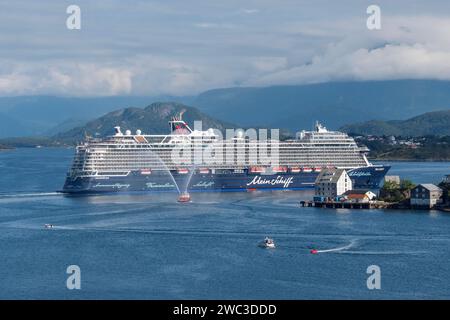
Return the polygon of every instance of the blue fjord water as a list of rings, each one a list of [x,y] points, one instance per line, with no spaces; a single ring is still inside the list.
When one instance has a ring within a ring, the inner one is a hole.
[[[298,201],[312,197],[310,192],[194,193],[192,203],[184,204],[177,203],[175,194],[153,194],[70,197],[55,193],[63,184],[64,176],[71,161],[73,149],[22,149],[0,152],[0,298],[43,299],[135,299],[354,299],[409,299],[450,298],[450,215],[445,213],[378,210],[369,211],[299,208]],[[450,169],[450,163],[398,163],[392,163],[391,174],[400,174],[417,182],[438,182]],[[81,268],[81,290],[67,290],[66,285],[66,267],[74,264]],[[381,290],[368,290],[366,268],[374,264],[381,268]],[[274,237],[278,247],[273,250],[259,249],[256,245],[266,234]],[[311,247],[330,251],[313,255],[309,253]],[[55,224],[55,229],[43,229],[45,223]]]

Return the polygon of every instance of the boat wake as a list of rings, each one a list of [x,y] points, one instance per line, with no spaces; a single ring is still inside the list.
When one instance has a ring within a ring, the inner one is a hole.
[[[354,255],[417,255],[424,254],[427,252],[421,251],[359,251],[346,251],[342,253]]]
[[[350,249],[351,248],[356,244],[356,240],[352,240],[348,245],[335,248],[320,250],[315,250],[316,253],[325,253],[334,252],[338,252]]]
[[[4,198],[8,199],[13,198],[18,198],[37,197],[41,197],[54,196],[61,195],[64,193],[58,192],[39,192],[37,193],[3,193],[5,194],[0,193],[0,199]]]

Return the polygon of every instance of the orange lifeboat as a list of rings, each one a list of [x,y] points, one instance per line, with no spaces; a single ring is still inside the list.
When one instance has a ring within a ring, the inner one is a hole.
[[[311,172],[312,172],[312,168],[306,167],[304,167],[303,170],[303,172],[308,172],[306,173]]]
[[[176,171],[180,174],[185,174],[189,173],[189,170],[185,168],[180,168]]]
[[[251,173],[261,173],[265,171],[263,167],[251,167],[250,170]]]
[[[288,172],[287,171],[287,167],[281,166],[277,167],[275,167],[273,168],[273,172],[282,173]]]
[[[149,175],[151,174],[151,170],[149,169],[141,169],[140,171],[141,175]]]

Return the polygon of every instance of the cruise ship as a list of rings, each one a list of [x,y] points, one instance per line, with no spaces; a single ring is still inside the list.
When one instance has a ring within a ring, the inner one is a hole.
[[[280,141],[273,138],[252,137],[242,130],[235,130],[234,136],[223,139],[217,130],[192,130],[182,118],[181,113],[169,120],[169,133],[165,135],[147,135],[138,130],[133,134],[129,129],[123,133],[120,127],[115,127],[115,134],[101,139],[89,138],[77,146],[73,162],[65,181],[63,192],[72,193],[139,192],[174,191],[243,191],[266,190],[296,190],[313,188],[315,180],[320,171],[330,168],[345,168],[353,182],[354,188],[377,189],[390,167],[382,165],[372,165],[365,156],[370,151],[365,147],[359,147],[353,138],[342,132],[330,131],[317,122],[314,130],[297,132],[295,139]]]

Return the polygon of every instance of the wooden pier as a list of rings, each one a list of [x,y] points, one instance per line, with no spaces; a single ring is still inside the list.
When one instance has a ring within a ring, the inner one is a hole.
[[[300,204],[301,207],[309,207],[324,208],[341,209],[339,208],[348,209],[378,209],[389,208],[389,204],[381,201],[360,202],[340,201],[321,201],[323,202],[315,201],[301,201]]]

